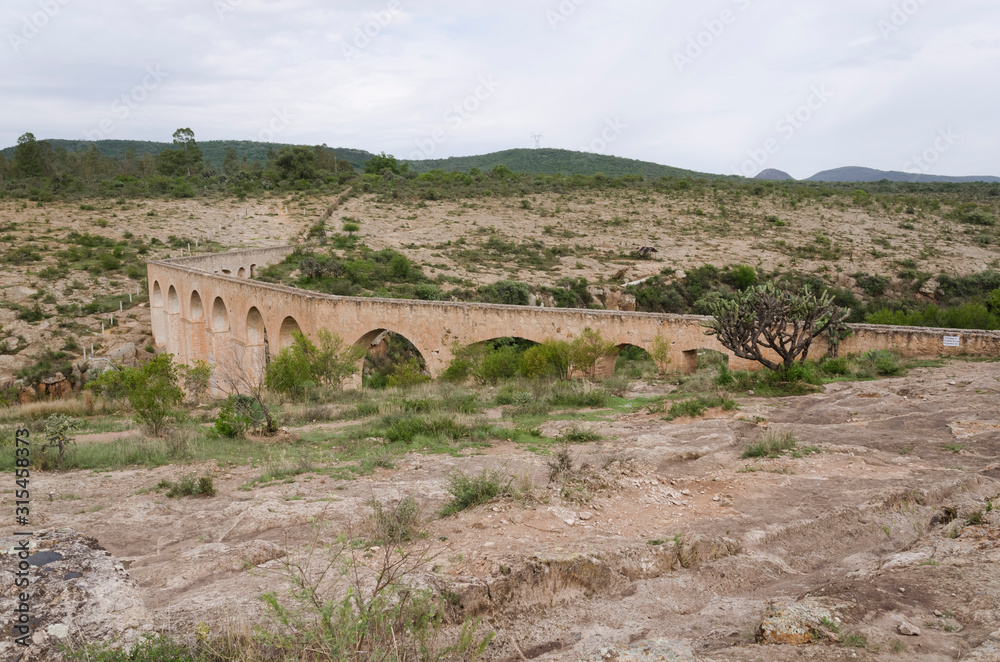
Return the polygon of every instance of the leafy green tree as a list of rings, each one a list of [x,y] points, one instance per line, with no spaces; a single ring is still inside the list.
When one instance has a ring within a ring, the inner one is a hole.
[[[574,369],[580,371],[593,377],[596,373],[598,360],[617,354],[617,346],[613,341],[605,340],[600,331],[587,327],[580,334],[569,346],[569,356],[570,366]]]
[[[797,360],[805,361],[813,339],[848,319],[849,311],[836,305],[826,290],[817,298],[807,286],[801,294],[769,282],[735,294],[730,298],[719,299],[712,304],[713,319],[703,323],[709,335],[715,335],[721,344],[739,357],[756,361],[772,370],[789,369]],[[782,361],[776,362],[765,356],[765,350],[772,350]]]
[[[223,164],[223,171],[225,175],[230,176],[236,175],[240,170],[240,162],[236,151],[231,147],[227,147],[225,153]]]
[[[19,137],[13,155],[13,170],[21,177],[43,177],[45,173],[45,166],[42,146],[36,140],[32,133],[28,132]]]
[[[408,170],[408,163],[399,163],[394,156],[384,154],[384,152],[374,156],[364,164],[364,174],[371,174],[382,175],[388,172],[397,175],[405,175]]]
[[[670,340],[658,333],[654,340],[650,354],[657,366],[658,374],[665,374],[667,367],[672,361],[670,356],[671,346]]]
[[[194,404],[199,404],[204,398],[208,392],[212,375],[214,371],[214,366],[206,361],[202,360],[195,360],[189,365],[183,365],[179,367],[184,380],[184,387],[188,392]]]
[[[311,181],[317,177],[316,164],[316,156],[313,149],[303,146],[282,147],[273,163],[280,173],[281,179],[294,181],[303,180]]]
[[[204,167],[202,153],[196,142],[194,132],[189,128],[179,128],[173,134],[174,149],[163,149],[158,158],[158,168],[161,173],[168,176],[189,176],[199,173]]]
[[[322,385],[339,389],[345,379],[358,371],[360,361],[364,355],[364,347],[346,344],[342,338],[323,328],[317,334],[318,346],[300,332],[293,331],[293,344],[281,350],[268,365],[265,380],[267,388],[294,398],[301,397],[311,386]]]
[[[99,395],[107,395],[113,398],[123,398],[129,405],[137,422],[144,426],[152,435],[157,436],[163,432],[168,418],[174,413],[183,400],[184,393],[178,385],[178,372],[170,354],[162,354],[141,366],[126,368],[111,368],[87,386]]]

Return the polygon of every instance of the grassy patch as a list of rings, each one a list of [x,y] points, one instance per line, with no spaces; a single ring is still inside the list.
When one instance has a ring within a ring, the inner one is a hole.
[[[212,477],[208,475],[199,477],[193,474],[183,476],[177,483],[165,480],[161,481],[157,484],[157,489],[167,489],[166,496],[170,498],[189,496],[196,497],[210,497],[216,494]]]
[[[466,509],[487,503],[495,497],[512,494],[513,477],[500,469],[484,469],[478,474],[470,475],[460,471],[456,471],[449,476],[447,490],[453,498],[440,509],[440,517],[446,517]]]
[[[690,417],[694,418],[702,416],[708,409],[715,408],[721,408],[727,411],[733,411],[737,409],[738,405],[734,400],[720,396],[709,396],[680,401],[673,403],[664,418],[665,420],[672,421],[681,417]]]
[[[748,445],[744,450],[741,457],[745,459],[748,458],[769,458],[780,457],[784,452],[792,451],[796,448],[797,442],[793,433],[789,432],[778,432],[774,433],[768,432],[759,442]]]

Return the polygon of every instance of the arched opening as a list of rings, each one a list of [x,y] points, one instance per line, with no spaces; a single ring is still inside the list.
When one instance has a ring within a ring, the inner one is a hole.
[[[685,374],[692,374],[703,371],[715,373],[723,366],[728,367],[729,358],[727,354],[712,349],[702,348],[698,349],[683,351],[683,364],[682,369]]]
[[[647,350],[639,346],[628,344],[620,344],[618,348],[618,354],[615,360],[614,373],[615,377],[625,377],[631,379],[639,379],[657,374],[658,370],[655,362]]]
[[[181,306],[179,297],[175,287],[171,285],[169,288],[167,298],[167,309],[168,313],[175,314],[181,312]]]
[[[158,281],[154,281],[153,286],[153,307],[163,307],[163,296],[162,291],[160,285]]]
[[[281,325],[279,332],[278,346],[277,349],[279,351],[294,344],[293,332],[302,332],[295,319],[290,316],[285,318]]]
[[[216,332],[224,332],[229,330],[229,315],[225,304],[221,297],[216,297],[213,304],[212,315],[212,330]]]
[[[192,291],[190,302],[190,309],[191,321],[197,322],[203,320],[204,316],[204,310],[200,294],[196,291]]]
[[[246,269],[242,267],[240,267],[236,275],[240,278],[245,278],[246,276]]]
[[[430,381],[430,377],[423,355],[410,340],[399,334],[386,329],[376,329],[364,335],[355,344],[364,347],[366,351],[361,374],[363,387],[381,389],[389,387],[407,387]]]
[[[256,307],[252,307],[247,314],[246,323],[246,342],[247,346],[258,346],[266,343],[266,331],[264,321],[262,315]]]
[[[232,271],[228,269],[222,269],[222,274],[228,276],[232,274]]]
[[[251,264],[250,266],[250,270],[249,272],[250,278],[255,278],[257,275],[257,265],[255,264]]]

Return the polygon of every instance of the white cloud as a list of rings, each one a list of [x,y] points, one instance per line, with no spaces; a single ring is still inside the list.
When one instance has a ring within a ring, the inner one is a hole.
[[[779,146],[766,164],[802,177],[843,164],[898,169],[947,126],[962,136],[931,170],[940,174],[1000,174],[1000,136],[991,113],[1000,99],[993,82],[1000,60],[1000,7],[992,0],[955,0],[947,4],[925,0],[821,0],[804,6],[755,0],[716,0],[711,3],[664,3],[651,0],[513,0],[499,5],[446,0],[344,1],[332,8],[319,0],[190,0],[84,3],[79,0],[9,0],[0,7],[1,144],[11,144],[26,130],[40,137],[82,138],[112,112],[113,104],[143,81],[147,67],[159,67],[167,77],[116,122],[111,137],[166,141],[177,126],[192,126],[200,139],[245,138],[266,132],[276,112],[292,117],[274,136],[275,141],[317,143],[411,155],[438,130],[445,132],[430,154],[435,158],[532,145],[530,133],[545,132],[544,145],[578,150],[599,140],[608,120],[628,125],[606,148],[608,153],[726,174],[776,132],[776,123],[803,103],[815,85],[827,85],[836,95]],[[492,77],[499,85],[456,125],[449,110],[475,96],[481,77]],[[701,51],[680,71],[675,59],[693,40]]]

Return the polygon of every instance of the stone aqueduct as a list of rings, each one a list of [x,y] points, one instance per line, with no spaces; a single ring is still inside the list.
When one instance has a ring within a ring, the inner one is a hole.
[[[702,329],[703,317],[600,310],[588,310],[333,296],[250,280],[260,268],[284,260],[295,248],[287,246],[170,259],[147,263],[153,336],[156,346],[174,355],[181,364],[201,359],[216,365],[213,387],[218,393],[223,379],[256,380],[266,364],[267,356],[292,342],[292,332],[298,330],[311,337],[325,327],[348,342],[368,346],[389,330],[405,337],[422,353],[431,376],[440,376],[452,359],[452,346],[465,346],[503,337],[518,337],[537,342],[553,339],[571,340],[587,327],[597,330],[620,347],[631,345],[650,350],[658,333],[671,341],[671,364],[687,372],[695,371],[698,349],[713,349],[727,354],[733,369],[758,369],[760,364],[735,357]],[[930,358],[946,355],[1000,356],[1000,333],[866,325],[853,325],[854,334],[841,344],[842,354],[877,349],[893,349],[905,357]],[[827,348],[819,341],[811,352],[819,357]],[[614,369],[609,362],[602,370]]]

